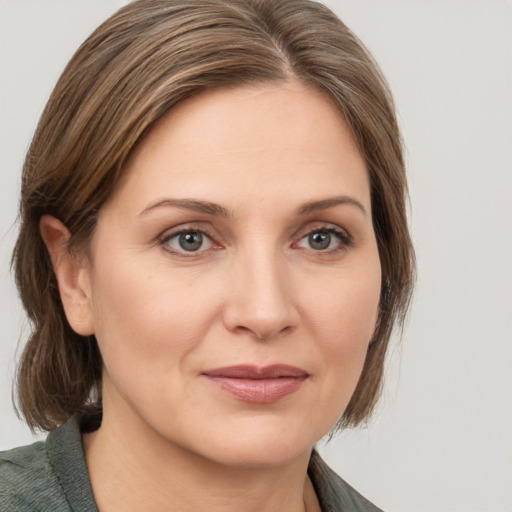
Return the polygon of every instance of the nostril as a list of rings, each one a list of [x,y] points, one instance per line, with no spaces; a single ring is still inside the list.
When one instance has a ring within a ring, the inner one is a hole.
[[[289,325],[283,327],[269,328],[260,328],[260,329],[253,327],[252,328],[242,325],[237,327],[237,331],[242,334],[248,334],[254,337],[259,340],[271,339],[282,335],[287,334],[293,330],[293,327]]]

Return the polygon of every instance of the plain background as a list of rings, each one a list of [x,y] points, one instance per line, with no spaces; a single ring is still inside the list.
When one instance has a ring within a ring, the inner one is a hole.
[[[331,0],[326,3],[356,32],[380,62],[394,92],[406,141],[411,193],[411,224],[418,257],[419,277],[412,314],[401,345],[392,351],[382,403],[367,429],[344,433],[329,444],[320,444],[321,453],[348,482],[389,512],[504,512],[512,510],[512,54],[512,2],[504,0]],[[106,17],[127,2],[119,0],[0,0],[0,435],[0,450],[32,441],[32,436],[16,417],[11,404],[11,383],[22,330],[26,326],[9,270],[9,259],[16,233],[16,210],[22,161],[40,113],[61,70],[79,44]]]

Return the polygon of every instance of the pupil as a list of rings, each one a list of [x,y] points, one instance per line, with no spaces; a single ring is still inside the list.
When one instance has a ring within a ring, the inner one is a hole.
[[[322,232],[316,232],[309,235],[309,241],[310,245],[313,249],[322,250],[327,249],[329,246],[331,241],[331,237],[330,233]]]
[[[186,251],[196,251],[201,248],[203,240],[202,234],[198,232],[191,232],[185,233],[180,235],[179,240],[179,244],[182,249]]]

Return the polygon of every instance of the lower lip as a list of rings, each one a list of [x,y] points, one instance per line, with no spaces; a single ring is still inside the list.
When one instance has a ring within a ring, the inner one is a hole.
[[[206,376],[210,381],[222,390],[245,402],[261,404],[268,404],[276,402],[288,395],[298,391],[307,376],[295,377],[287,377],[264,379],[254,379],[234,378],[218,376]]]

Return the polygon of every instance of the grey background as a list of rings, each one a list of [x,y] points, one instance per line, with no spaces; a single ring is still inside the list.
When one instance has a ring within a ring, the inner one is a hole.
[[[418,255],[419,279],[411,319],[401,344],[395,343],[388,366],[386,387],[377,413],[367,428],[344,433],[329,444],[320,443],[320,451],[339,473],[365,495],[389,512],[503,512],[512,510],[512,105],[512,2],[504,0],[333,0],[325,2],[353,29],[376,56],[393,88],[406,141],[411,193],[411,224]],[[11,403],[11,382],[25,322],[9,270],[9,259],[16,233],[16,212],[21,164],[39,115],[58,76],[78,45],[108,15],[127,2],[119,0],[0,0],[0,450],[32,441],[27,428],[16,418]]]

